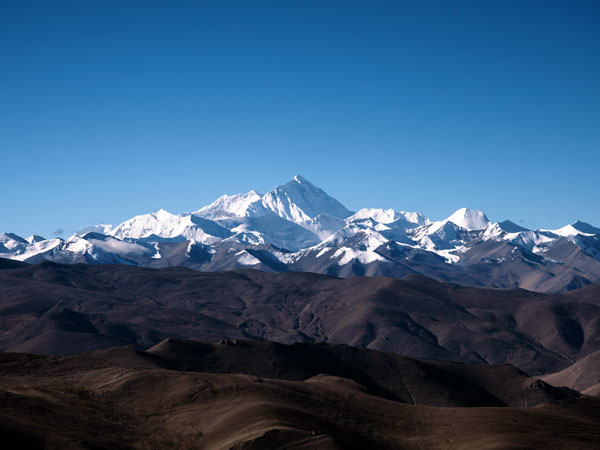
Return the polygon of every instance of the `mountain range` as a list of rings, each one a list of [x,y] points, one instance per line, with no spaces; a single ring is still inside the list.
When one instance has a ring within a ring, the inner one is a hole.
[[[119,264],[153,267],[181,266],[202,271],[231,270],[249,268],[273,272],[301,271],[325,274],[344,278],[357,275],[402,277],[411,274],[423,275],[441,281],[476,287],[519,288],[542,292],[564,292],[600,282],[600,229],[580,221],[552,230],[529,230],[511,221],[491,222],[483,212],[462,207],[444,220],[431,221],[421,213],[369,208],[354,212],[298,174],[287,183],[276,187],[264,195],[252,190],[246,194],[224,195],[210,204],[190,213],[172,214],[162,209],[154,213],[136,216],[117,225],[99,225],[86,228],[68,238],[46,239],[37,235],[24,238],[13,233],[0,233],[0,257],[31,263],[47,260],[62,263]]]

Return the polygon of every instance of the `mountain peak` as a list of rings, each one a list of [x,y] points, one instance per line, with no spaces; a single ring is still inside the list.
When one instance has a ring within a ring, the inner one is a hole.
[[[0,242],[8,240],[13,240],[17,242],[24,243],[28,243],[28,241],[20,236],[13,233],[7,232],[5,232],[0,234]]]
[[[451,222],[460,227],[470,230],[481,230],[487,228],[490,223],[486,215],[482,211],[476,210],[472,210],[464,207],[459,209],[446,219],[445,222]]]
[[[309,220],[313,219],[320,214],[326,214],[330,216],[341,218],[345,218],[353,214],[349,210],[338,201],[330,196],[323,190],[299,175],[295,175],[287,184],[277,186],[262,197],[260,207],[256,207],[254,213],[259,214],[265,211],[272,212],[287,220],[300,224]]]
[[[591,235],[600,234],[600,228],[595,227],[588,223],[578,220],[571,224],[565,226],[557,230],[553,230],[553,232],[561,236],[575,236],[580,234],[585,235]]]
[[[599,234],[600,232],[600,228],[595,227],[589,223],[578,220],[572,224],[571,225],[576,229],[584,233],[589,234]]]
[[[308,182],[305,178],[298,174],[297,174],[293,177],[292,181],[294,181],[300,184]]]
[[[505,220],[503,221],[498,223],[499,228],[503,231],[510,233],[516,233],[525,231],[529,231],[528,229],[521,226],[509,220]]]
[[[46,240],[44,237],[37,235],[34,234],[25,239],[27,242],[31,243],[40,242]]]
[[[293,188],[291,187],[302,188],[309,188],[320,189],[316,185],[308,180],[302,176],[297,174],[292,178],[287,183],[279,185],[274,188],[275,189],[286,187]]]

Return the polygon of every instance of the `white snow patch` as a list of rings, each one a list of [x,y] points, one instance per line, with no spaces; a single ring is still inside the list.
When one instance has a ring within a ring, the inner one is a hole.
[[[461,252],[467,249],[463,246],[452,249],[442,250],[438,250],[432,251],[435,253],[444,258],[448,264],[454,264],[460,261],[460,256],[456,254]]]
[[[162,257],[161,253],[160,255],[159,243],[154,243],[154,246],[155,252],[152,256],[152,259],[161,259]]]
[[[339,265],[345,265],[349,263],[353,260],[356,260],[363,264],[367,264],[376,261],[386,261],[386,259],[382,256],[373,251],[367,251],[357,250],[347,247],[342,247],[335,251],[335,253],[329,258],[333,259],[338,258],[342,258],[336,263]]]
[[[326,247],[322,249],[321,249],[316,256],[316,258],[318,258],[322,256],[330,250],[330,248]]]
[[[256,265],[261,263],[259,259],[255,257],[250,254],[245,250],[242,251],[237,253],[236,255],[242,255],[238,258],[238,262],[243,265]]]

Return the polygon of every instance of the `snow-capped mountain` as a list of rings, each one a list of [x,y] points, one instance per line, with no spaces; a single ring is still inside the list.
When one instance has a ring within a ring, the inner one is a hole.
[[[509,221],[493,222],[481,211],[461,208],[442,221],[431,221],[420,213],[371,208],[366,208],[353,212],[303,177],[297,175],[287,183],[276,187],[263,195],[253,190],[245,194],[225,195],[192,213],[173,214],[164,210],[136,216],[117,225],[106,224],[88,227],[67,239],[48,239],[35,235],[25,239],[13,233],[0,234],[0,256],[33,263],[45,260],[60,262],[98,264],[130,264],[156,267],[178,265],[200,270],[219,270],[250,268],[271,271],[310,271],[345,277],[354,275],[399,276],[414,273],[467,285],[495,287],[519,287],[542,291],[564,291],[590,283],[600,283],[600,229],[579,220],[557,230],[529,230]]]
[[[340,218],[345,218],[353,214],[339,202],[301,176],[297,175],[285,185],[280,185],[263,195],[253,190],[245,194],[224,195],[211,204],[200,209],[194,214],[211,219],[220,219],[236,217],[261,217],[272,213],[288,221],[301,225],[306,222],[313,221],[318,215],[325,215]]]
[[[216,223],[193,214],[186,214],[174,215],[162,209],[154,213],[136,216],[109,230],[106,234],[121,239],[139,239],[150,240],[173,239],[186,239],[209,244],[231,236],[232,232]]]
[[[196,215],[212,219],[221,219],[247,216],[247,211],[249,206],[254,203],[261,200],[262,195],[253,190],[245,194],[225,195],[220,197],[212,203],[202,208],[195,212]]]
[[[483,212],[476,210],[471,210],[467,208],[460,208],[445,220],[445,222],[451,222],[460,227],[469,230],[480,230],[485,229],[489,226],[490,222]]]
[[[339,202],[301,176],[296,175],[292,180],[285,184],[276,187],[263,196],[260,200],[249,205],[248,214],[254,216],[260,216],[271,212],[287,220],[301,225],[305,222],[313,220],[320,215],[326,215],[341,218],[345,218],[353,214]]]
[[[574,236],[581,235],[590,236],[600,234],[600,229],[584,222],[578,221],[551,232],[561,236]]]

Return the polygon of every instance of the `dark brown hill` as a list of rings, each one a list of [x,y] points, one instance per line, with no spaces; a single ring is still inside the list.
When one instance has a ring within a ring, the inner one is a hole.
[[[218,343],[204,343],[167,339],[145,352],[130,347],[121,347],[93,352],[90,356],[130,367],[160,367],[175,370],[214,373],[238,373],[266,378],[302,381],[323,374],[349,379],[359,384],[373,394],[392,400],[410,404],[430,406],[534,406],[541,403],[574,397],[577,393],[564,389],[557,389],[537,380],[533,380],[511,365],[494,366],[422,361],[393,354],[341,345],[299,343],[291,345],[257,341],[225,340]]]
[[[420,276],[410,276],[405,279],[356,277],[341,279],[303,272],[269,273],[250,270],[205,273],[182,268],[151,269],[118,265],[67,265],[46,262],[0,272],[0,350],[49,354],[65,354],[129,344],[146,349],[167,338],[201,341],[225,339],[266,340],[284,343],[305,342],[328,342],[392,352],[420,359],[492,364],[513,364],[531,375],[559,371],[600,348],[600,306],[589,287],[563,295],[534,293],[523,290],[486,290],[445,284]]]
[[[72,356],[50,357],[21,354],[0,354],[0,436],[4,448],[87,449],[315,449],[495,449],[499,448],[558,449],[595,449],[600,442],[600,402],[591,398],[558,398],[572,396],[571,391],[549,388],[506,366],[470,366],[416,361],[378,352],[317,344],[298,344],[290,346],[268,343],[204,344],[172,341],[163,342],[150,351],[143,352],[129,346]],[[488,388],[513,400],[523,395],[517,388],[531,386],[525,398],[534,398],[536,388],[552,402],[530,407],[455,407],[453,401],[480,397],[480,404],[488,404],[491,397]],[[414,397],[426,400],[416,405],[388,398],[392,388],[400,395],[409,390]],[[336,375],[324,373],[313,375],[315,357],[317,366],[338,371]],[[269,378],[251,374],[257,371],[281,374],[281,378]],[[180,371],[176,366],[200,369],[212,368],[213,372]],[[387,385],[388,392],[374,392],[373,385]],[[440,382],[439,371],[444,371],[447,381]],[[319,357],[318,352],[326,352],[329,362]],[[422,406],[442,402],[446,407]],[[241,372],[219,373],[221,369]]]

